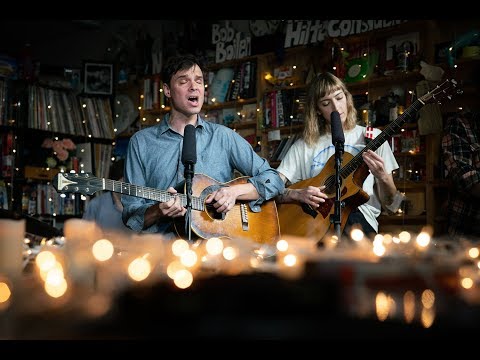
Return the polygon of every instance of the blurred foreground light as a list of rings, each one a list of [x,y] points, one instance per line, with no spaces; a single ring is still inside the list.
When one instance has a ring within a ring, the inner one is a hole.
[[[105,261],[109,259],[113,256],[114,251],[114,247],[113,245],[109,240],[105,239],[100,239],[95,242],[92,248],[92,253],[95,259],[99,261]]]
[[[424,247],[424,248],[428,246],[430,242],[430,235],[426,232],[421,231],[423,232],[419,233],[416,239],[417,244],[422,247]]]
[[[407,291],[406,291],[403,297],[404,309],[404,316],[405,320],[407,323],[411,323],[414,319],[415,315],[415,297],[414,293],[410,290],[409,290]]]
[[[172,244],[172,253],[176,256],[180,256],[186,251],[189,249],[189,245],[186,240],[180,239],[176,239]]]
[[[223,242],[220,238],[214,237],[209,239],[208,239],[206,243],[206,251],[211,255],[217,255],[222,253],[223,249]]]
[[[378,292],[375,299],[375,306],[377,318],[381,321],[385,321],[387,319],[389,312],[389,297],[383,292]]]
[[[421,314],[421,321],[422,325],[426,328],[430,328],[432,325],[435,319],[435,311],[432,307],[432,309],[423,308]]]
[[[40,269],[39,272],[40,277],[43,281],[47,281],[47,278],[52,271],[55,274],[61,274],[61,277],[64,277],[64,273],[62,264],[57,261],[52,265],[54,266],[45,267],[45,269]]]
[[[382,242],[374,241],[373,246],[373,252],[375,255],[380,257],[384,255],[386,251],[386,249]]]
[[[0,284],[0,303],[5,303],[9,300],[11,296],[11,292],[10,288],[6,282],[1,281]]]
[[[185,268],[179,260],[174,260],[176,261],[172,261],[167,267],[167,270],[166,270],[168,277],[169,277],[173,280],[175,277],[177,272],[181,270],[184,270]]]
[[[295,266],[297,262],[297,257],[293,254],[289,254],[284,257],[283,261],[286,266],[291,267]]]
[[[37,254],[37,255],[35,259],[35,262],[38,268],[41,272],[46,272],[54,266],[56,262],[56,258],[54,254],[52,252],[48,251],[42,251]]]
[[[398,238],[399,237],[400,242],[404,243],[408,243],[411,239],[411,234],[407,231],[403,231],[399,234]]]
[[[364,234],[362,230],[358,229],[353,229],[351,232],[350,237],[351,235],[352,240],[356,241],[360,241],[364,238]]]
[[[58,298],[65,294],[65,293],[67,289],[67,283],[66,281],[63,277],[59,282],[51,283],[47,281],[45,282],[44,287],[45,290],[48,295],[55,298]]]
[[[472,257],[470,258],[474,259],[479,257],[479,249],[477,247],[473,247],[469,249],[468,253],[469,257]]]
[[[191,272],[185,269],[177,272],[176,273],[174,279],[174,284],[179,288],[184,289],[189,287],[193,282],[193,276]]]
[[[151,267],[150,263],[147,259],[143,258],[136,258],[129,264],[128,269],[128,273],[131,278],[136,281],[141,281],[147,278],[149,275],[151,271]]]
[[[289,246],[288,242],[287,241],[282,239],[277,242],[276,247],[279,251],[287,251]]]
[[[427,290],[424,290],[421,296],[421,301],[424,307],[428,309],[432,308],[434,306],[435,300],[435,295],[433,291],[429,289],[425,289]]]
[[[64,276],[63,269],[60,267],[55,267],[48,271],[47,276],[46,274],[45,282],[53,286],[60,286],[64,280]]]
[[[191,267],[195,265],[197,262],[198,258],[197,254],[193,251],[192,250],[188,250],[184,252],[183,252],[180,258],[181,263],[185,266],[187,267]]]
[[[474,282],[471,278],[467,277],[462,279],[461,280],[461,286],[466,289],[471,289],[473,287],[474,283]]]
[[[99,317],[105,315],[110,309],[112,305],[112,299],[104,294],[94,294],[87,299],[86,306],[85,310],[88,315],[92,317]]]
[[[227,260],[231,260],[235,259],[238,255],[238,250],[230,246],[227,246],[223,251],[223,257]]]

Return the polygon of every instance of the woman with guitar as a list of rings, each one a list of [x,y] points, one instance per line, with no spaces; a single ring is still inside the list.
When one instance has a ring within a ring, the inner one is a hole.
[[[277,169],[285,183],[290,186],[286,188],[283,194],[277,197],[280,224],[282,235],[292,235],[312,237],[320,240],[333,228],[330,215],[333,214],[336,189],[331,181],[336,173],[336,168],[329,165],[334,163],[336,148],[332,141],[331,116],[332,112],[339,114],[344,134],[344,166],[348,156],[358,154],[364,149],[369,137],[364,126],[357,125],[357,114],[351,94],[342,81],[331,73],[326,72],[317,75],[311,82],[308,89],[303,134],[290,148]],[[389,145],[387,141],[374,151],[368,149],[363,154],[363,166],[367,166],[363,180],[360,175],[361,167],[354,173],[351,181],[343,179],[342,189],[341,226],[342,233],[345,237],[354,224],[370,236],[378,232],[378,223],[377,218],[381,212],[381,207],[391,205],[397,193],[392,174],[398,165]],[[380,134],[380,130],[369,128],[373,133],[373,138]]]
[[[278,220],[274,198],[283,192],[284,184],[276,170],[270,167],[267,161],[256,154],[251,145],[239,134],[226,126],[206,121],[200,116],[205,94],[204,74],[200,64],[195,57],[188,55],[180,55],[168,59],[162,70],[163,90],[172,108],[159,124],[136,132],[130,139],[126,155],[125,178],[127,183],[134,184],[134,188],[122,185],[129,189],[122,197],[124,223],[137,232],[159,233],[169,240],[183,234],[193,229],[193,235],[202,238],[221,236],[252,238],[259,242],[271,242],[278,240],[279,230]],[[191,222],[175,224],[179,220],[186,220],[190,192],[196,197],[191,200]],[[192,192],[188,191],[189,177],[193,177]],[[242,177],[234,179],[235,170],[241,173]],[[146,190],[137,191],[142,187],[150,187]],[[191,227],[183,226],[191,223]]]

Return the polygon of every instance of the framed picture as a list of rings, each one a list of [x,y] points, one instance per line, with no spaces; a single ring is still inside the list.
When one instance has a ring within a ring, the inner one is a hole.
[[[113,85],[113,64],[89,62],[84,62],[84,91],[86,94],[107,95],[112,95]]]
[[[64,68],[64,80],[67,82],[71,89],[76,90],[81,89],[81,69],[79,68]]]

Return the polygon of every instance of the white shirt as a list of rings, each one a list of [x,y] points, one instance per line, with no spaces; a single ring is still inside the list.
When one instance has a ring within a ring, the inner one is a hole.
[[[332,142],[331,134],[327,134],[320,137],[312,147],[308,147],[303,139],[298,139],[289,149],[277,170],[281,173],[286,176],[289,181],[293,183],[311,178],[319,174],[323,169],[330,157],[335,156],[335,148]],[[378,223],[377,218],[381,212],[381,204],[374,190],[374,185],[375,179],[371,172],[365,179],[362,189],[371,197],[367,202],[358,207],[361,212],[370,225],[378,232]],[[365,146],[365,127],[357,125],[354,129],[345,131],[344,151],[356,156]],[[390,174],[394,170],[398,168],[398,164],[388,142],[384,142],[376,151],[383,159],[386,172]],[[382,132],[378,129],[374,128],[374,138]],[[344,161],[341,168],[347,165]]]

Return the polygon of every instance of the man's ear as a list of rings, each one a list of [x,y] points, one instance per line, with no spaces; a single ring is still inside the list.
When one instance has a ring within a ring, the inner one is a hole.
[[[164,95],[168,98],[172,97],[170,95],[170,89],[168,85],[164,83],[163,82],[163,87]]]

